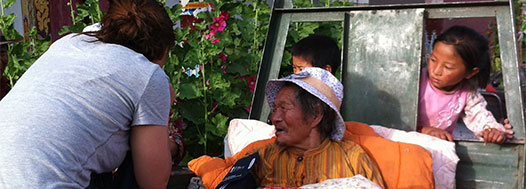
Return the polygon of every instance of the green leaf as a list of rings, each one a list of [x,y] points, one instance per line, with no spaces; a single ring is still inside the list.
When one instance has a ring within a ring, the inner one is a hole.
[[[204,106],[202,102],[198,100],[186,100],[178,102],[180,109],[181,116],[187,120],[188,120],[197,125],[199,125],[205,123],[204,117],[205,113]]]
[[[9,9],[12,5],[15,5],[13,4],[17,1],[15,0],[5,0],[4,7],[1,8],[5,9]]]
[[[228,88],[231,86],[229,81],[226,80],[221,77],[221,75],[224,73],[211,73],[209,77],[209,83],[212,90],[219,89],[223,89]]]
[[[201,23],[211,22],[209,23],[213,22],[213,19],[214,17],[211,12],[205,11],[201,11],[203,12],[199,12],[197,15],[197,18],[204,19],[204,22]]]
[[[227,133],[228,125],[227,127],[227,122],[229,118],[221,114],[217,114],[212,118],[210,128],[208,129],[212,130],[213,134],[217,136],[225,136]]]
[[[182,83],[180,86],[180,93],[179,97],[182,99],[194,99],[203,96],[202,92],[201,91],[196,85],[189,83]]]
[[[16,16],[13,12],[12,14],[9,14],[5,19],[5,24],[8,25],[12,25]]]
[[[227,11],[229,12],[237,7],[242,6],[244,6],[240,3],[242,2],[237,2],[233,3],[231,2],[227,2],[229,3],[225,3],[222,7],[221,5],[221,10],[223,11]]]
[[[239,64],[232,64],[228,66],[227,65],[226,71],[229,73],[237,73],[243,76],[248,75],[249,73],[245,67],[243,65]]]
[[[237,93],[229,91],[225,90],[227,89],[223,89],[221,90],[215,90],[214,93],[215,94],[214,99],[221,105],[223,105],[229,107],[235,107],[236,105],[237,100],[240,98],[241,93]]]

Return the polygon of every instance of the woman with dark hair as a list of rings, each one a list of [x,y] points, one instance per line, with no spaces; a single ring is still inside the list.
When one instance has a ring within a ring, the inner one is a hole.
[[[53,43],[47,52],[38,59],[24,74],[13,88],[0,103],[0,186],[10,188],[85,188],[89,185],[91,173],[110,172],[120,165],[129,149],[131,150],[135,175],[139,187],[157,188],[166,187],[170,174],[171,167],[167,126],[169,113],[170,101],[169,79],[162,69],[168,51],[174,44],[173,24],[163,6],[154,0],[112,0],[108,13],[102,19],[100,31],[67,35]]]

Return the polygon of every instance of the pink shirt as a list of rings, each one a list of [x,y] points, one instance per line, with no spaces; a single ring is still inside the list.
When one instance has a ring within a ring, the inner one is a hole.
[[[469,129],[478,135],[487,127],[494,128],[504,131],[504,126],[497,122],[491,113],[485,108],[487,103],[481,94],[477,91],[472,91],[462,85],[457,86],[454,90],[447,92],[436,89],[430,82],[428,76],[427,69],[423,69],[421,75],[419,98],[419,106],[417,123],[419,127],[429,126],[445,130],[452,134],[457,122],[458,118],[462,117],[464,122]]]

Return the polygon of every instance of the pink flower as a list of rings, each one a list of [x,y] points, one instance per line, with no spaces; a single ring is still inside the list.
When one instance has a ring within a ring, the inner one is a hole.
[[[212,30],[210,31],[209,32],[205,37],[206,40],[212,40],[215,35],[216,32]]]
[[[211,85],[209,84],[209,80],[206,81],[206,86],[207,86]]]
[[[245,111],[250,112],[251,108],[252,107],[248,107],[244,108]]]
[[[221,13],[219,17],[224,20],[226,20],[224,21],[228,20],[229,16],[228,12],[224,11],[221,11]]]
[[[257,80],[256,76],[249,76],[251,77],[247,77],[246,80],[251,93],[254,93],[256,81],[256,78]]]
[[[228,59],[227,58],[225,54],[221,52],[222,53],[219,53],[220,58],[222,62],[224,62]]]
[[[220,41],[220,39],[215,39],[214,37],[216,36],[217,32],[221,32],[225,29],[226,25],[226,20],[228,20],[228,12],[224,11],[222,11],[220,15],[218,17],[214,17],[214,22],[208,27],[210,27],[210,31],[208,33],[205,37],[206,40],[212,40],[212,44],[216,43]]]
[[[222,69],[226,69],[226,65],[222,65],[221,68]]]
[[[215,17],[214,19],[214,23],[210,25],[210,27],[214,33],[217,32],[221,32],[225,29],[226,25],[226,21],[223,18],[219,17]]]

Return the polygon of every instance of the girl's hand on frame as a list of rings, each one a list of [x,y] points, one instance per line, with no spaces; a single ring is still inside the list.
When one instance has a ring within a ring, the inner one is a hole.
[[[428,127],[425,126],[421,128],[421,133],[429,135],[442,139],[442,140],[453,141],[453,138],[450,133],[444,130],[437,128],[432,127]]]
[[[498,130],[499,129],[491,128],[487,128],[481,133],[481,137],[483,138],[485,142],[489,143],[502,144],[505,140],[505,133]]]
[[[508,139],[512,139],[514,134],[514,130],[513,132],[512,127],[509,123],[509,121],[510,120],[506,119],[502,122],[504,123],[504,127],[505,129],[504,134],[507,140]]]

